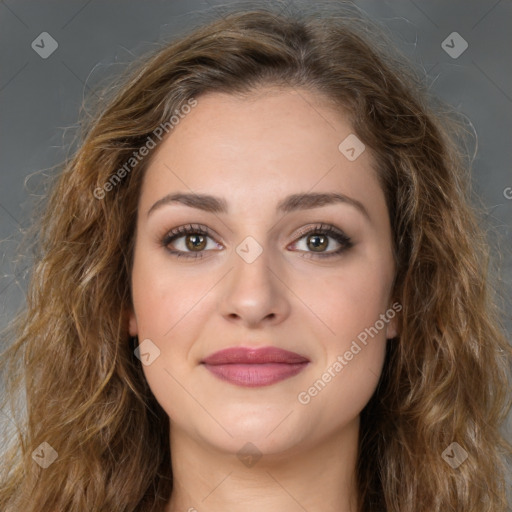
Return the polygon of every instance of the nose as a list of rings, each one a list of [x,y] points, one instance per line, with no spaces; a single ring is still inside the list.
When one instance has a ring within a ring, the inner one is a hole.
[[[265,250],[252,262],[247,261],[234,251],[230,262],[233,266],[223,284],[223,290],[219,305],[221,313],[226,320],[238,323],[245,327],[255,327],[272,324],[279,324],[289,316],[291,307],[289,299],[291,292],[286,283],[286,278],[283,271],[270,256],[270,251]]]

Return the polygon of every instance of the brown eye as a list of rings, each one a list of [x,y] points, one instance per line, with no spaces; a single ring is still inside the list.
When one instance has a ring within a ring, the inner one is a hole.
[[[202,250],[206,247],[207,243],[206,241],[206,237],[201,234],[190,234],[185,236],[185,240],[186,247],[192,251],[198,250]]]
[[[207,253],[209,249],[217,249],[222,247],[220,244],[216,243],[212,235],[208,229],[200,225],[194,225],[190,224],[171,230],[161,241],[161,245],[169,252],[173,255],[178,257],[201,258]],[[210,247],[208,247],[210,241]]]
[[[353,243],[349,237],[345,235],[342,231],[335,227],[327,224],[319,224],[304,230],[300,233],[300,237],[292,245],[294,249],[298,249],[306,257],[310,257],[325,258],[340,255],[352,247]]]
[[[307,236],[307,242],[308,248],[312,249],[313,251],[317,251],[321,252],[326,249],[329,243],[328,239],[325,235],[319,234],[312,234]]]

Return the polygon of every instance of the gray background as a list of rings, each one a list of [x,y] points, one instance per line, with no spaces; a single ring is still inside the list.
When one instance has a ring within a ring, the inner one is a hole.
[[[88,0],[82,1],[7,1],[0,1],[0,155],[0,328],[4,327],[23,303],[28,261],[24,254],[16,265],[16,242],[28,221],[38,181],[37,171],[50,168],[64,159],[83,99],[98,83],[103,82],[155,42],[164,41],[184,31],[214,5],[221,2],[207,1],[113,1]],[[506,187],[512,187],[510,164],[512,160],[512,91],[511,82],[512,60],[512,1],[475,1],[405,0],[391,1],[368,0],[354,3],[392,30],[398,45],[427,75],[432,91],[468,117],[478,135],[478,149],[473,166],[474,188],[484,202],[490,224],[495,227],[503,256],[501,278],[508,311],[512,296],[512,200],[505,197]],[[440,44],[455,30],[468,42],[468,49],[456,59],[449,56]],[[42,32],[48,32],[58,43],[58,49],[45,60],[30,46]],[[512,322],[510,316],[503,319],[508,332],[512,334]]]

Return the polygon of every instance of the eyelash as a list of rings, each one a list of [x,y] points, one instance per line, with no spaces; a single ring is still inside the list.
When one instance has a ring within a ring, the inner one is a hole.
[[[304,257],[329,258],[339,255],[349,249],[353,246],[351,239],[342,232],[333,226],[321,223],[309,228],[303,232],[300,233],[294,244],[306,236],[313,234],[327,235],[337,241],[341,246],[338,250],[325,253],[317,253],[311,251],[301,255]],[[195,259],[204,257],[204,249],[200,252],[172,250],[167,246],[177,239],[189,234],[197,234],[213,238],[212,232],[208,229],[200,225],[196,225],[188,224],[172,230],[165,235],[161,241],[161,245],[174,256],[179,257],[191,258]]]

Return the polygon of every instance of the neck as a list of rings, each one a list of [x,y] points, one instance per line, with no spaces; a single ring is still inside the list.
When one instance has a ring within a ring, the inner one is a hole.
[[[223,452],[209,445],[204,445],[172,425],[170,435],[173,478],[173,493],[164,512],[239,512],[242,505],[244,512],[259,512],[263,510],[295,512],[357,512],[357,501],[356,472],[359,418],[331,436],[310,447],[299,447],[277,454],[262,454],[259,459],[250,456],[239,458],[236,453]]]

